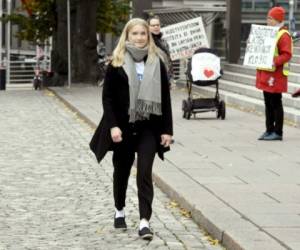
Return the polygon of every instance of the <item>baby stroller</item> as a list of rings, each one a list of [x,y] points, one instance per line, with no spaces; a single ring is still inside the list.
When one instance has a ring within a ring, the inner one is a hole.
[[[221,77],[222,73],[220,62],[220,58],[216,54],[213,49],[205,48],[201,48],[195,51],[190,61],[188,62],[186,76],[187,74],[187,80],[188,98],[182,101],[183,118],[187,119],[189,120],[192,114],[201,113],[203,112],[216,111],[216,117],[224,120],[226,113],[226,106],[224,101],[220,100],[218,88],[218,79]],[[192,84],[203,86],[216,85],[216,92],[214,98],[199,98],[193,99],[191,94],[192,92]]]

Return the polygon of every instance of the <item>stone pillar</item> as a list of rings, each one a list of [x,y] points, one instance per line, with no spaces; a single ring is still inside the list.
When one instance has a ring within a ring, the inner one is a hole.
[[[214,47],[214,42],[213,44],[214,38],[214,23],[216,22],[212,22],[206,26],[205,29],[206,33],[209,46],[212,48]],[[211,18],[213,15],[213,14],[209,17]]]
[[[227,0],[226,24],[227,34],[227,58],[228,62],[233,63],[238,63],[238,62],[240,58],[241,36],[241,1],[239,0]]]

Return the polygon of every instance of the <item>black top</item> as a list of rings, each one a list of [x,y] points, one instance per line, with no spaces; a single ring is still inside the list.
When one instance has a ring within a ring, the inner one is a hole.
[[[119,127],[123,133],[126,131],[129,125],[129,117],[128,113],[130,96],[129,98],[129,91],[128,78],[123,68],[124,67],[115,67],[109,64],[104,82],[102,95],[103,109],[103,115],[101,120],[90,143],[90,147],[97,157],[98,163],[102,160],[108,150],[112,150],[113,142],[111,138],[110,129],[113,127]],[[157,152],[161,159],[163,159],[163,153],[170,149],[163,147],[160,143],[162,134],[166,134],[173,135],[173,131],[172,112],[170,94],[169,84],[166,70],[161,60],[160,62],[161,76],[161,97],[162,115],[159,116],[155,115],[150,115],[149,123],[150,123],[155,135],[158,147],[157,148]]]
[[[162,50],[169,56],[170,56],[169,49],[169,47],[167,43],[163,38],[162,40],[162,33],[157,34],[157,35],[152,33],[152,36],[156,46],[160,48]]]

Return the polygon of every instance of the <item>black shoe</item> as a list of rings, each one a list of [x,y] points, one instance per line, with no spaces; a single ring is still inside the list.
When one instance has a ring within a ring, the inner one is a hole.
[[[145,240],[149,240],[149,241],[153,239],[153,232],[147,227],[143,227],[138,233],[141,238]]]
[[[114,218],[114,227],[118,229],[127,229],[127,226],[125,221],[125,217],[117,217],[119,218]]]
[[[270,135],[272,133],[270,132],[265,132],[257,139],[260,140],[264,140],[265,137]]]
[[[266,136],[265,136],[263,140],[269,141],[278,140],[282,140],[282,136],[274,132],[270,134]]]

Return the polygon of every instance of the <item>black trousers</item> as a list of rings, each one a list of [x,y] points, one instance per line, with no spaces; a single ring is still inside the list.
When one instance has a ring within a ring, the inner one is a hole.
[[[277,134],[282,136],[283,132],[283,128],[284,114],[282,102],[282,94],[280,93],[271,93],[263,91],[264,97],[265,106],[266,126],[266,131],[269,132],[276,132]]]
[[[114,168],[113,179],[113,188],[115,207],[120,210],[125,207],[126,193],[131,168],[135,159],[135,152],[137,152],[137,183],[139,207],[140,219],[144,218],[150,220],[152,213],[152,203],[154,194],[153,190],[152,173],[152,168],[157,146],[154,134],[152,130],[141,122],[140,126],[131,127],[128,131],[123,131],[123,140],[119,143],[115,143],[113,153],[113,164]]]

